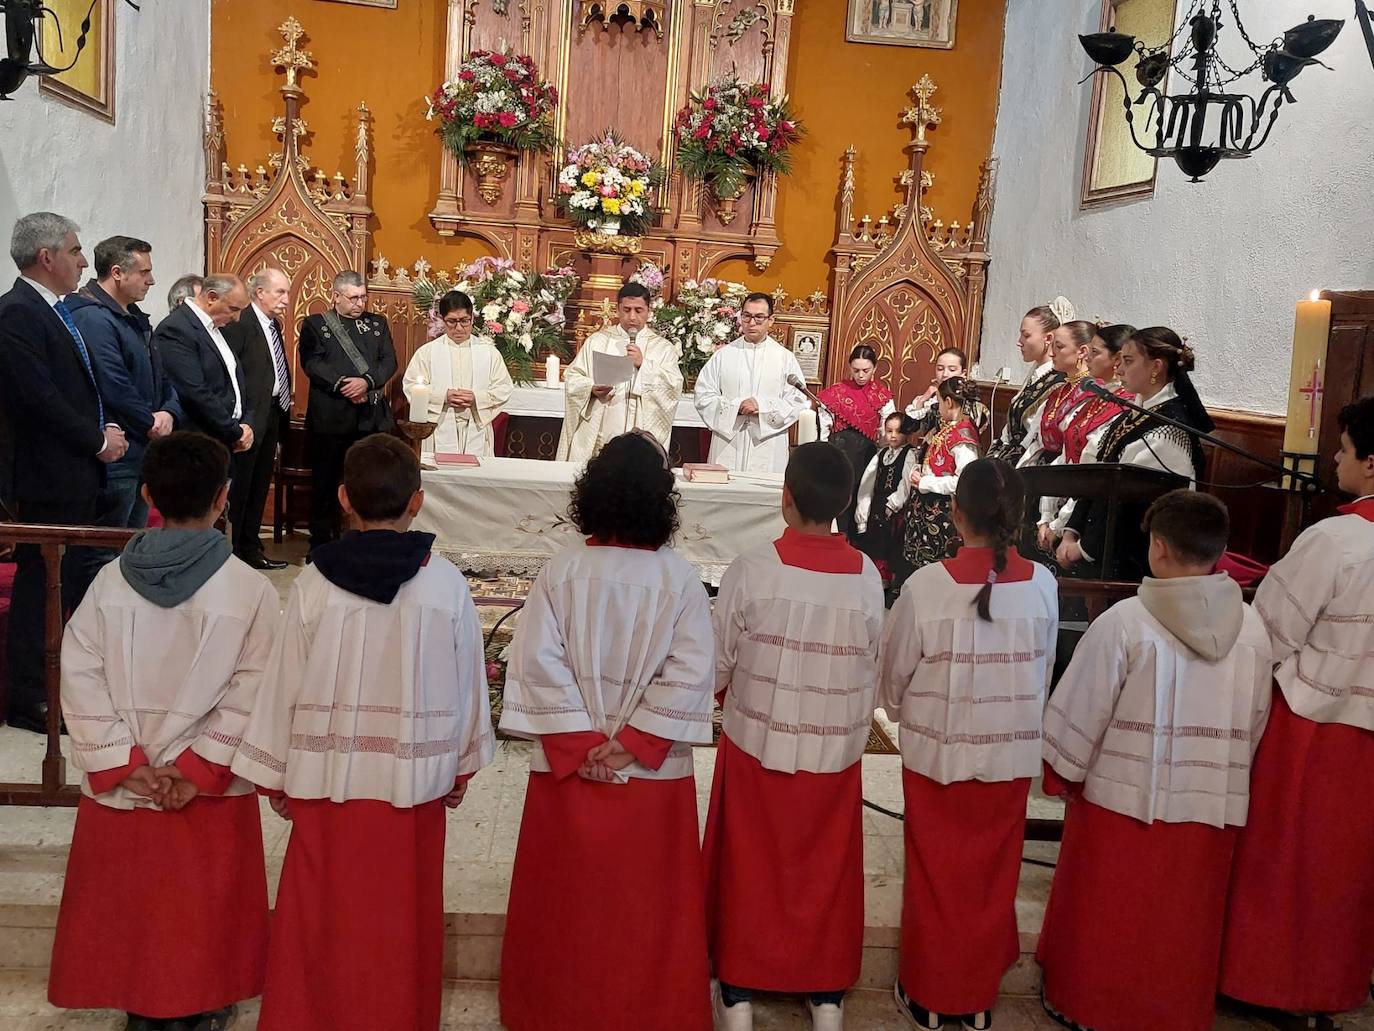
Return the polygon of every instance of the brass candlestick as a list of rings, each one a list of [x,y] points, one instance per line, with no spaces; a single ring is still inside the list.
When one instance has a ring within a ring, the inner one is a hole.
[[[397,426],[409,442],[418,461],[421,457],[422,442],[432,436],[437,428],[437,422],[414,422],[409,420],[397,419]]]

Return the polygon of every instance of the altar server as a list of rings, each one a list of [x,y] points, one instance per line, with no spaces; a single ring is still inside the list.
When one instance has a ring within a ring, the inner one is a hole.
[[[408,363],[403,380],[406,391],[425,385],[429,390],[428,419],[438,425],[433,435],[422,443],[423,453],[457,453],[485,457],[494,453],[492,424],[510,397],[514,385],[501,355],[489,339],[471,335],[474,317],[471,299],[459,290],[448,291],[436,305],[445,333],[421,346]]]
[[[906,583],[885,627],[881,651],[880,698],[890,717],[899,722],[903,767],[906,862],[897,1002],[918,1028],[937,1028],[959,1022],[967,1029],[987,1029],[1002,977],[1019,956],[1015,903],[1030,781],[1039,772],[1042,710],[1053,662],[1058,620],[1057,584],[1047,569],[1020,556],[1013,544],[1020,534],[1024,492],[1019,476],[1006,461],[977,460],[962,470],[951,515],[964,544],[956,556],[917,570]]]
[[[779,539],[736,558],[723,577],[714,612],[717,689],[722,692],[723,734],[719,742],[704,849],[708,873],[708,925],[715,978],[717,1021],[730,1031],[750,1031],[754,990],[807,994],[815,1029],[840,1031],[844,992],[858,980],[863,946],[864,886],[861,760],[871,726],[877,678],[877,648],[885,612],[882,582],[872,562],[830,527],[851,498],[849,458],[833,444],[815,441],[794,449],[785,472],[782,506],[787,528]]]
[[[1064,838],[1037,952],[1045,975],[1045,1007],[1077,1024],[1107,1031],[1206,1031],[1212,1027],[1223,918],[1237,830],[1247,820],[1251,760],[1269,712],[1270,648],[1263,624],[1227,574],[1211,572],[1226,547],[1229,523],[1224,505],[1211,496],[1180,489],[1158,499],[1145,515],[1151,571],[1136,597],[1120,602],[1092,623],[1047,706],[1044,745],[1046,792],[1069,797]]]
[[[163,514],[164,526],[135,536],[118,560],[104,567],[65,629],[61,658],[61,700],[75,765],[85,773],[58,917],[48,996],[57,1007],[125,1009],[132,1031],[147,1031],[174,1017],[201,1031],[225,1026],[228,1006],[261,993],[267,945],[267,892],[258,801],[251,786],[229,769],[271,651],[280,617],[277,592],[264,576],[231,555],[230,541],[213,527],[228,502],[229,452],[207,435],[179,432],[150,442],[143,463],[143,497]]]
[[[258,1026],[263,1031],[348,1031],[379,1028],[438,1029],[442,999],[445,808],[460,804],[470,777],[494,755],[481,631],[467,585],[455,566],[432,553],[433,536],[407,529],[423,503],[418,460],[398,438],[377,433],[353,445],[345,456],[339,502],[360,529],[318,549],[291,589],[283,633],[234,762],[234,770],[273,794],[274,809],[293,822],[274,913],[265,991]]]
[[[501,729],[535,741],[510,890],[500,976],[500,1021],[511,1031],[705,1031],[711,1026],[704,913],[692,744],[710,744],[714,654],[708,599],[696,569],[666,546],[678,527],[677,497],[665,454],[651,437],[633,432],[613,439],[586,465],[574,488],[568,516],[585,536],[546,562],[531,588],[512,643],[501,721]]]
[[[1359,499],[1306,530],[1263,580],[1254,603],[1269,631],[1276,668],[1272,719],[1261,744],[1254,769],[1252,818],[1241,835],[1230,893],[1220,991],[1239,1000],[1288,1011],[1333,1012],[1357,1008],[1364,1002],[1374,955],[1374,706],[1374,490],[1374,396],[1344,407],[1339,414],[1341,451],[1335,456],[1339,488]]]
[[[773,298],[766,293],[752,293],[745,299],[741,314],[742,335],[716,351],[699,373],[695,389],[695,406],[712,434],[708,460],[737,471],[760,472],[782,472],[787,464],[789,429],[809,404],[805,394],[791,382],[804,382],[795,355],[771,337]]]
[[[625,283],[616,294],[618,325],[589,335],[564,375],[565,415],[558,451],[559,460],[582,463],[594,455],[610,438],[633,429],[644,429],[668,449],[683,379],[675,346],[647,324],[651,315],[649,290],[639,283]],[[592,358],[595,352],[630,358],[636,370],[629,382],[611,386],[596,386]]]

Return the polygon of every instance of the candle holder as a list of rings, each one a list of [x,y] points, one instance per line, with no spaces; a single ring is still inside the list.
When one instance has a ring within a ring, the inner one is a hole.
[[[397,419],[397,426],[409,442],[418,461],[421,456],[422,442],[432,436],[436,430],[438,424],[434,422],[414,422],[409,420]]]

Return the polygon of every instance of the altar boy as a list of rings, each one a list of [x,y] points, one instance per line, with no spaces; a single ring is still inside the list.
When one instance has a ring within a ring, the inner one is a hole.
[[[494,749],[480,628],[466,582],[454,565],[430,552],[434,536],[408,530],[423,501],[418,460],[397,438],[377,433],[354,444],[346,454],[339,502],[361,528],[318,549],[291,589],[284,630],[234,763],[234,770],[275,794],[274,807],[294,823],[280,881],[259,1027],[264,1031],[361,1031],[380,1028],[438,1029],[442,997],[445,808],[461,803],[468,778],[493,758]]]
[[[1044,733],[1045,791],[1069,797],[1062,845],[1039,945],[1046,1009],[1081,1026],[1122,1031],[1207,1031],[1212,1027],[1226,898],[1238,831],[1248,820],[1251,760],[1268,717],[1270,702],[1270,645],[1261,617],[1243,603],[1239,586],[1225,574],[1212,572],[1228,541],[1228,517],[1224,504],[1209,495],[1180,489],[1158,499],[1145,515],[1151,572],[1135,597],[1117,604],[1091,624],[1047,707]]]
[[[229,540],[213,528],[228,500],[229,453],[222,444],[201,434],[178,432],[150,443],[143,463],[143,498],[162,512],[165,526],[134,536],[117,562],[105,565],[65,629],[61,658],[61,704],[71,737],[73,763],[85,773],[56,931],[49,983],[49,1001],[67,1008],[115,1008],[128,1011],[130,1031],[149,1031],[174,1018],[197,1031],[224,1028],[232,1003],[260,994],[267,946],[267,895],[258,801],[250,785],[229,770],[271,650],[280,616],[277,592],[266,578],[233,556]]]
[[[843,453],[825,441],[796,447],[785,470],[782,506],[787,529],[777,541],[739,556],[724,575],[714,613],[717,687],[724,712],[704,848],[708,874],[708,932],[718,988],[715,993],[718,1025],[733,1031],[750,1031],[753,990],[808,994],[814,1028],[840,1031],[844,992],[858,979],[862,954],[864,901],[861,760],[871,725],[877,681],[877,651],[884,613],[883,583],[872,561],[830,529],[852,498],[852,468]]]

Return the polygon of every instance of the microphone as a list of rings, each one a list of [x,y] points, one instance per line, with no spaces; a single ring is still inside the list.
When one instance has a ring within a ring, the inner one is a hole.
[[[794,374],[789,374],[786,378],[787,384],[801,391],[820,408],[830,413],[828,406],[815,394],[810,390],[805,381]]]
[[[1096,380],[1088,380],[1081,384],[1081,388],[1086,392],[1095,396],[1101,398],[1121,404],[1123,403],[1123,399]]]

